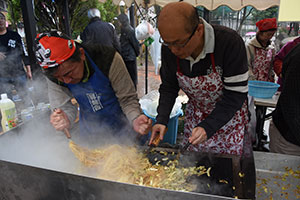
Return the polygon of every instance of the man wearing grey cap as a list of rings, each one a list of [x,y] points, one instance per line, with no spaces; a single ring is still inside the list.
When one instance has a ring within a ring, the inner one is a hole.
[[[87,26],[84,30],[80,37],[83,42],[88,42],[90,41],[94,43],[98,43],[102,45],[114,47],[119,53],[121,49],[119,41],[115,30],[112,25],[108,23],[101,20],[101,15],[100,11],[96,8],[92,8],[88,10],[88,17],[90,20],[89,24]]]

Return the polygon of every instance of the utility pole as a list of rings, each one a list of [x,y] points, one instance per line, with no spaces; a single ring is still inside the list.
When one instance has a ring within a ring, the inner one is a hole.
[[[21,0],[21,6],[22,14],[24,22],[24,26],[26,39],[27,48],[29,56],[30,62],[31,67],[33,72],[38,68],[40,68],[36,66],[36,59],[34,51],[34,42],[36,35],[36,21],[34,17],[33,1],[31,0]]]

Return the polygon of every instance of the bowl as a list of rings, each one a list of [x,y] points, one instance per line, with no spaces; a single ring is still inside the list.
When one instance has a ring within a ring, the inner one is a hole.
[[[272,98],[274,94],[275,94],[278,89],[280,85],[276,83],[264,81],[260,81],[252,80],[250,81],[248,81],[249,91],[248,90],[249,95],[254,97],[257,98],[263,98],[265,99]]]

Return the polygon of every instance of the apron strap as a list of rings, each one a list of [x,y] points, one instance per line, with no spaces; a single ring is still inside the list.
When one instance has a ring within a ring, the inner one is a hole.
[[[215,74],[217,72],[215,66],[215,62],[214,55],[212,52],[210,55],[212,65],[213,71]]]
[[[177,64],[177,72],[180,73],[181,73],[180,68],[179,60],[178,56],[176,60]]]

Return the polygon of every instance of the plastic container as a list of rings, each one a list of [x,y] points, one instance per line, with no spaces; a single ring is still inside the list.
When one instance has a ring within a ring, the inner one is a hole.
[[[178,118],[183,115],[183,113],[182,109],[179,109],[176,115],[169,119],[168,126],[167,124],[168,129],[167,133],[166,133],[162,142],[164,143],[175,144],[176,144],[177,137],[178,125]],[[144,114],[150,118],[151,118],[153,122],[152,124],[153,126],[156,122],[155,118],[151,116],[149,116],[145,110],[143,110]],[[148,135],[150,139],[151,135],[151,130]]]
[[[16,112],[15,103],[7,97],[7,94],[3,93],[5,94],[1,94],[0,106],[2,118],[1,123],[2,128],[3,132],[7,131],[11,129],[17,125],[17,116]]]
[[[256,98],[263,98],[265,99],[272,98],[274,94],[275,94],[278,89],[280,85],[276,83],[269,82],[263,81],[256,81],[250,80],[252,81],[248,81],[249,91],[248,91],[250,96],[252,96]]]
[[[33,118],[32,110],[28,109],[23,109],[21,112],[21,118],[23,122],[24,122]]]

